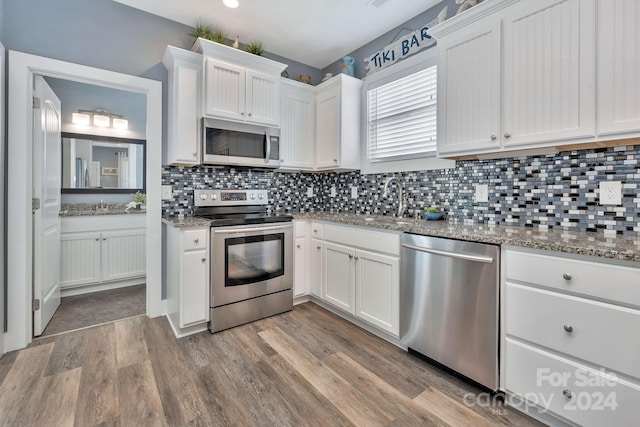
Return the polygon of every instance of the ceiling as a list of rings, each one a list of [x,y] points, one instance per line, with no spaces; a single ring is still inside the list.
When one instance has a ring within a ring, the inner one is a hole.
[[[279,0],[239,0],[240,6],[234,10],[222,5],[222,0],[113,0],[121,3],[192,27],[198,22],[207,24],[228,34],[227,38],[234,39],[237,34],[242,44],[255,40],[261,41],[268,52],[321,69],[432,7],[443,0],[323,0],[319,1]]]

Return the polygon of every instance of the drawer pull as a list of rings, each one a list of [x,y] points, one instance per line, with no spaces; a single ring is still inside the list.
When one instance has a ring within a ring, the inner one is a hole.
[[[296,245],[297,248],[301,248],[301,245],[299,244]]]
[[[572,392],[570,390],[566,389],[564,391],[563,389],[563,394],[567,399],[571,399],[572,397]]]
[[[195,244],[199,243],[199,238],[195,238],[194,241],[194,243],[197,243]]]
[[[564,280],[568,281],[572,280],[572,275],[569,273],[563,273],[563,275],[562,276]]]
[[[318,232],[318,229],[314,229],[313,232],[316,233]]]
[[[569,333],[573,332],[573,326],[569,324],[565,324],[563,327],[565,331]]]
[[[202,258],[202,262],[206,262],[206,258]]]
[[[317,246],[317,250],[321,250],[321,246]]]

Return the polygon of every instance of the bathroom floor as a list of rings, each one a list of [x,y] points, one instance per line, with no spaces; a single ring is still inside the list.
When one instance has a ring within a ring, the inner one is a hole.
[[[146,284],[134,286],[62,298],[60,306],[41,336],[47,336],[113,321],[139,315],[146,314]]]

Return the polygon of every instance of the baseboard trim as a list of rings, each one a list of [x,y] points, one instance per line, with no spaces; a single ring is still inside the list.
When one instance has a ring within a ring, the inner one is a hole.
[[[74,286],[73,287],[61,288],[61,297],[73,296],[97,292],[115,289],[132,286],[144,284],[146,283],[146,276],[138,278],[120,281],[103,283],[98,283]]]

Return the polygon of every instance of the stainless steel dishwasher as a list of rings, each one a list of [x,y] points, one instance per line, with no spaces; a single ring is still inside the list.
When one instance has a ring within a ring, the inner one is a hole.
[[[495,391],[498,387],[499,252],[499,246],[417,235],[404,233],[402,241],[401,260],[400,310],[400,340],[407,347]]]

